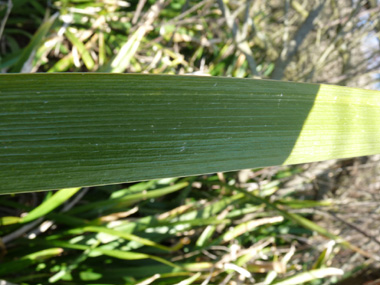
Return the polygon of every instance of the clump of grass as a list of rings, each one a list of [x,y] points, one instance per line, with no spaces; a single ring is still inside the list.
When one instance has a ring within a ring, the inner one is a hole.
[[[0,203],[9,215],[1,218],[2,254],[3,261],[0,271],[0,277],[10,282],[28,284],[63,282],[69,284],[92,282],[111,284],[229,284],[234,282],[272,284],[297,284],[343,274],[341,270],[332,268],[328,265],[334,257],[334,248],[351,244],[326,231],[295,211],[301,209],[322,208],[332,204],[324,202],[293,200],[288,193],[286,198],[275,194],[284,180],[268,179],[267,174],[259,169],[256,179],[263,180],[260,184],[250,179],[240,184],[235,173],[195,177],[154,180],[131,184],[77,189],[64,189],[54,192],[15,195],[11,198],[2,196]],[[316,233],[329,239],[312,244],[305,243]],[[308,251],[311,257],[304,265],[300,267],[297,258]],[[298,172],[298,167],[286,167],[289,178]]]
[[[364,43],[375,41],[378,36],[378,20],[380,12],[372,1],[359,1],[352,5],[346,1],[335,1],[330,5],[324,5],[325,1],[318,1],[304,5],[296,1],[234,1],[230,3],[223,1],[198,1],[188,0],[166,1],[94,1],[54,0],[49,2],[31,1],[13,1],[10,17],[6,17],[10,1],[3,1],[0,6],[0,17],[4,29],[0,51],[1,58],[0,67],[2,71],[47,72],[83,71],[138,72],[162,74],[204,74],[216,76],[250,77],[254,76],[295,81],[322,82],[360,87],[369,86],[378,79],[370,76],[380,70],[376,60],[379,55],[378,47]]]
[[[62,189],[57,192],[35,193],[0,196],[1,214],[0,241],[0,279],[19,284],[87,284],[92,283],[115,284],[276,284],[324,283],[323,278],[342,275],[342,270],[331,267],[338,249],[347,247],[370,260],[377,259],[372,254],[356,248],[343,239],[311,222],[315,208],[332,207],[331,201],[302,200],[293,190],[279,191],[279,187],[297,173],[305,171],[297,167],[285,167],[277,170],[257,169],[244,184],[237,174],[212,175],[182,179],[164,179],[138,183],[86,188]],[[347,1],[332,1],[321,10],[318,5],[302,5],[297,1],[219,1],[134,1],[49,1],[1,1],[0,6],[0,72],[39,72],[118,71],[175,74],[203,74],[221,76],[273,78],[281,73],[288,80],[332,83],[368,86],[374,79],[369,75],[380,67],[374,63],[379,49],[362,51],[362,40],[378,32],[379,10],[371,6],[373,1],[356,1],[354,8]],[[302,31],[306,36],[299,41],[297,37]]]

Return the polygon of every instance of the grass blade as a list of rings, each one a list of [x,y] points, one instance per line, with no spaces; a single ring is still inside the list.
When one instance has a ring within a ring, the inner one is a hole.
[[[293,285],[302,284],[318,279],[325,278],[331,276],[339,276],[344,274],[343,270],[335,268],[326,268],[322,269],[312,270],[310,271],[301,273],[282,281],[273,283],[273,285]]]
[[[44,190],[87,185],[99,185],[166,177],[182,176],[272,165],[289,164],[380,153],[380,92],[374,91],[323,85],[247,79],[208,77],[123,74],[90,74],[0,74],[0,152],[0,178],[5,182],[0,185],[0,193],[8,193],[35,190]]]
[[[259,226],[268,224],[279,223],[283,221],[283,217],[281,216],[277,216],[275,217],[271,217],[254,220],[243,223],[233,228],[222,235],[221,234],[220,241],[223,243],[230,241],[243,234],[251,231],[255,229]]]
[[[141,193],[130,194],[120,198],[106,200],[104,201],[99,201],[78,207],[68,212],[70,214],[75,214],[79,213],[96,208],[105,207],[103,208],[116,207],[124,207],[128,205],[132,204],[141,200],[159,197],[179,190],[184,188],[184,187],[188,186],[188,182],[179,183],[170,186],[155,190],[141,192]]]
[[[194,283],[192,282],[195,282],[201,275],[201,273],[199,272],[190,277],[178,283],[175,284],[178,285],[190,285]]]
[[[11,216],[7,216],[5,217],[0,217],[0,226],[4,226],[18,223],[22,220],[21,219],[20,217]]]
[[[1,276],[22,270],[22,269],[27,267],[34,263],[38,263],[42,261],[59,255],[62,254],[63,250],[62,248],[49,248],[40,251],[29,254],[20,258],[21,259],[11,261],[9,262],[3,262],[1,267],[0,268],[0,276]]]
[[[65,248],[81,250],[90,250],[94,252],[98,252],[105,255],[116,258],[126,260],[152,259],[175,268],[179,268],[181,267],[175,264],[160,257],[147,254],[143,253],[126,251],[118,250],[111,250],[100,248],[101,247],[92,248],[89,246],[77,244],[72,244],[68,242],[60,241],[49,241],[47,243]]]
[[[158,244],[156,242],[131,234],[124,232],[106,228],[104,227],[100,227],[88,226],[81,229],[85,232],[87,231],[91,232],[104,233],[115,236],[123,238],[127,240],[134,241],[147,246],[151,246],[160,249],[167,251],[171,251],[172,249],[168,247]]]
[[[91,71],[94,68],[95,64],[90,54],[84,45],[74,34],[67,30],[66,30],[65,34],[66,36],[70,41],[78,50],[79,52],[82,56],[83,63],[84,63],[87,69]]]
[[[58,207],[81,189],[79,186],[78,188],[74,188],[62,189],[58,191],[48,199],[36,208],[31,211],[24,217],[19,221],[22,223],[26,223],[41,217],[47,214],[53,210]]]
[[[58,16],[58,14],[54,14],[44,23],[40,27],[32,38],[30,42],[27,46],[23,51],[17,62],[15,64],[11,69],[10,71],[15,73],[18,72],[22,72],[24,67],[29,62],[30,58],[43,42],[43,40],[46,35],[55,22]]]

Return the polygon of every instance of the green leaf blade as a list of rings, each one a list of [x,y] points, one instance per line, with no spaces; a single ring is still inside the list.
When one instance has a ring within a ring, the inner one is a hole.
[[[380,153],[380,94],[375,91],[321,85],[262,80],[210,77],[121,74],[40,74],[0,75],[0,176],[5,182],[0,185],[0,192],[5,193],[110,184],[168,177],[183,176],[283,164],[289,164]]]
[[[20,222],[22,223],[26,223],[41,217],[47,214],[53,210],[58,207],[63,203],[67,201],[71,196],[78,192],[78,191],[82,188],[78,187],[76,188],[72,188],[62,189],[57,192],[51,197],[45,201],[40,205],[36,208],[34,209],[30,212],[25,217],[21,218]]]

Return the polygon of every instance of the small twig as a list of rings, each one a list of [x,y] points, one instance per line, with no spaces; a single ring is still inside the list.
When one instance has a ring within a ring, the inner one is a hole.
[[[87,192],[90,188],[89,187],[85,187],[80,191],[79,192],[70,203],[67,204],[63,207],[62,212],[65,212],[70,210],[74,205],[78,203]]]
[[[217,256],[212,254],[209,252],[205,250],[203,250],[202,253],[207,256],[211,259],[215,260],[216,258],[217,260]]]
[[[171,262],[174,262],[189,258],[194,256],[202,252],[200,251],[202,250],[195,250],[197,251],[190,252],[186,254],[182,255],[179,255],[171,259]]]
[[[220,284],[220,285],[224,285],[228,284],[228,283],[233,276],[233,273],[229,273],[231,274],[228,274],[225,278]]]
[[[2,238],[2,242],[5,244],[22,235],[43,221],[43,218],[40,218],[24,226],[13,232],[8,235],[7,235]]]
[[[146,2],[146,0],[139,0],[135,13],[132,20],[132,24],[136,24],[137,21]]]
[[[209,281],[210,283],[212,276],[213,278],[214,267],[212,267],[210,271],[210,273],[206,279],[201,283],[201,285],[205,285],[209,284]]]
[[[7,11],[6,9],[5,15],[2,21],[1,20],[0,29],[0,41],[2,38],[3,32],[8,18],[10,14],[13,7],[13,5],[12,0],[8,0],[7,7]]]
[[[341,218],[337,215],[334,213],[330,211],[326,212],[329,214],[337,220],[343,223],[361,234],[373,241],[379,245],[380,245],[380,241],[375,237],[370,235],[355,225]]]
[[[140,282],[135,285],[148,285],[152,283],[156,280],[160,278],[161,276],[160,274],[156,274],[146,279],[141,282]]]
[[[179,15],[172,19],[167,22],[164,23],[163,26],[170,24],[176,23],[176,25],[179,25],[179,20],[183,19],[185,17],[193,12],[197,10],[204,5],[208,3],[206,2],[211,2],[211,0],[203,0],[190,8]]]

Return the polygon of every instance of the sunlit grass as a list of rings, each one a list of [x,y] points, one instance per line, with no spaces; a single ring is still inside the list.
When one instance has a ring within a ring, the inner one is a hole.
[[[81,187],[45,192],[0,196],[0,284],[6,281],[18,284],[182,284],[302,284],[324,284],[341,276],[344,271],[335,267],[337,256],[342,249],[365,257],[369,263],[378,258],[375,254],[356,247],[338,234],[338,229],[328,230],[315,223],[315,213],[346,207],[345,201],[317,200],[299,184],[283,189],[287,181],[309,175],[304,166],[251,169],[245,179],[241,173],[213,174],[196,177],[159,179],[136,183],[93,187]],[[0,69],[2,73],[19,72],[113,72],[202,75],[270,78],[276,68],[276,60],[288,51],[294,35],[314,8],[299,1],[145,1],[131,1],[88,0],[16,1],[0,2],[0,25],[5,28],[0,38]],[[361,39],[370,34],[377,34],[378,9],[371,9],[371,1],[354,1],[356,6],[338,7],[344,1],[331,1],[307,35],[299,53],[295,55],[284,73],[287,80],[369,86],[357,78],[379,69],[374,64],[379,49],[361,55]],[[378,95],[369,91],[361,97],[351,90],[321,85],[321,93],[304,108],[306,125],[298,125],[295,146],[281,162],[293,163],[338,157],[370,154],[378,147]],[[12,171],[14,160],[10,159],[1,170],[1,186],[10,192],[18,192],[21,188],[7,186],[23,184],[25,191],[32,189],[33,183],[57,183],[45,175],[31,179]],[[283,90],[276,90],[272,113],[277,115],[279,107],[294,107],[298,102],[290,102]],[[238,169],[232,166],[234,155],[226,154],[223,170]],[[193,99],[185,105],[206,109],[211,106]],[[106,164],[99,175],[92,175],[98,182],[108,176]],[[185,159],[179,159],[172,171],[188,167]],[[57,187],[72,185],[68,174]],[[14,106],[3,109],[6,104],[0,104],[0,110],[9,115]],[[2,80],[0,87],[1,96],[10,82]],[[286,125],[296,112],[277,122]],[[214,160],[211,154],[195,171]],[[28,90],[30,86],[20,82],[16,89]],[[94,121],[106,116],[103,111],[97,111]],[[267,158],[276,151],[264,150],[261,155]],[[183,156],[185,149],[180,144],[175,150]],[[29,142],[22,146],[27,153],[33,145]],[[148,164],[158,158],[156,154],[147,157]],[[124,169],[120,179],[133,173]],[[218,110],[222,119],[226,115],[224,110]],[[226,132],[226,127],[219,126],[220,133]],[[207,135],[201,143],[212,141]],[[42,172],[32,165],[30,171]],[[283,135],[278,149],[285,144]],[[0,140],[0,158],[4,149]],[[32,122],[36,117],[31,116],[26,123]],[[60,148],[56,153],[68,154]],[[87,173],[77,175],[87,179]],[[199,84],[191,84],[192,91]],[[236,131],[236,123],[229,130]],[[12,180],[6,173],[14,173]],[[242,119],[237,126],[247,123]],[[310,92],[302,89],[300,95]],[[42,94],[33,93],[33,99]],[[64,107],[58,103],[55,110]],[[23,107],[24,113],[32,109]],[[118,118],[126,118],[124,112]],[[46,126],[52,123],[48,117]],[[106,137],[107,128],[101,134]],[[260,106],[254,110],[261,112]]]
[[[199,284],[209,279],[210,284],[221,282],[227,278],[258,281],[270,278],[276,282],[291,274],[296,267],[293,260],[302,244],[295,239],[290,241],[284,233],[303,231],[303,238],[311,237],[313,229],[320,233],[310,221],[306,224],[299,222],[300,216],[291,213],[291,208],[292,200],[287,199],[284,205],[280,195],[270,202],[264,197],[245,192],[243,188],[230,187],[236,183],[234,175],[226,175],[222,183],[216,175],[187,179],[168,179],[137,183],[129,186],[98,187],[91,189],[82,189],[70,199],[71,192],[64,189],[46,197],[44,202],[20,220],[2,227],[1,234],[7,247],[7,253],[0,269],[0,276],[12,282],[37,283],[49,278],[50,282],[65,281],[75,283],[93,281],[111,284],[134,284],[151,277],[158,284],[173,284],[187,279],[192,284]],[[340,274],[336,269],[322,269],[333,256],[331,252],[315,268],[312,263],[304,269],[315,270],[295,278],[307,280]],[[161,196],[149,195],[177,185],[182,190]],[[17,196],[12,199],[15,203],[8,205],[7,198],[2,196],[0,203],[8,206],[10,210],[18,210]],[[295,200],[297,207],[310,207],[307,201]],[[25,229],[32,221],[39,218],[42,213],[45,217],[32,227]],[[68,201],[64,204],[60,196],[67,194]],[[120,207],[120,202],[131,201],[128,206]],[[23,238],[18,238],[17,231],[25,233]],[[74,204],[76,197],[82,195],[81,200]],[[297,172],[297,168],[287,168],[292,172]],[[319,251],[315,248],[309,247],[315,254]],[[318,203],[310,206],[324,207]],[[108,221],[113,215],[116,219]],[[330,235],[324,230],[323,235]],[[11,218],[6,216],[3,221]]]

